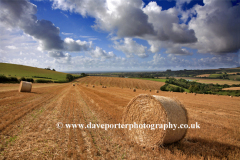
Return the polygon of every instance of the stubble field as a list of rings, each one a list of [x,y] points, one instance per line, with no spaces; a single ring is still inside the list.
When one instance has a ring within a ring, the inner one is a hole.
[[[227,96],[207,95],[198,95],[178,93],[164,92],[155,93],[146,89],[158,89],[165,83],[133,79],[122,78],[92,77],[85,77],[76,81],[74,86],[70,83],[58,85],[33,87],[32,93],[20,93],[16,90],[6,89],[0,92],[0,159],[209,159],[238,159],[240,156],[240,97],[231,98]],[[99,124],[117,124],[122,122],[123,110],[132,98],[140,94],[147,94],[158,95],[175,98],[182,102],[188,111],[189,119],[189,124],[200,123],[200,129],[189,129],[185,138],[181,142],[154,148],[143,148],[134,143],[129,140],[128,136],[124,134],[124,129],[109,129],[106,131],[103,129],[58,129],[55,125],[59,122],[73,124],[89,124],[89,122]],[[136,93],[128,88],[137,88]],[[108,86],[103,89],[100,84]],[[96,85],[93,89],[91,85]]]

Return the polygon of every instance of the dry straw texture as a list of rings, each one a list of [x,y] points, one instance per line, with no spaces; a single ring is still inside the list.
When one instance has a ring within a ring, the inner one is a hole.
[[[125,124],[134,124],[134,122],[138,124],[169,124],[169,122],[172,124],[177,124],[178,126],[181,124],[188,124],[188,119],[187,112],[183,105],[178,101],[167,97],[152,95],[141,94],[131,100],[125,109],[123,116],[122,123]],[[170,129],[166,129],[158,128],[154,130],[148,129],[139,129],[141,128],[131,130],[127,129],[125,130],[127,135],[129,135],[130,139],[135,142],[142,146],[148,147],[152,147],[158,145],[167,144],[175,142],[181,140],[185,135],[188,129],[181,129],[177,127],[176,130]]]
[[[31,92],[32,87],[32,83],[30,82],[25,81],[21,81],[19,89],[19,92]]]

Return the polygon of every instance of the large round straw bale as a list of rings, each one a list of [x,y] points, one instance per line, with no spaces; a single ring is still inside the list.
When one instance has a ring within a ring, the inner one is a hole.
[[[72,85],[75,86],[75,84]]]
[[[134,87],[133,92],[136,92],[136,89]]]
[[[159,93],[158,89],[157,91],[156,89],[155,93]]]
[[[131,100],[125,109],[123,115],[122,124],[134,124],[134,122],[139,125],[140,124],[155,124],[162,124],[162,125],[171,123],[172,124],[178,124],[174,131],[172,127],[165,130],[163,128],[154,126],[155,130],[151,130],[150,128],[140,128],[125,129],[126,133],[132,141],[137,143],[142,146],[148,147],[152,147],[158,145],[167,144],[179,141],[179,140],[183,139],[188,129],[178,128],[181,124],[188,124],[188,119],[187,112],[183,105],[178,101],[167,97],[152,95],[141,94]]]
[[[85,86],[88,87],[88,85]]]
[[[93,88],[96,86],[92,85]]]
[[[21,81],[20,83],[19,92],[31,92],[32,87],[32,83],[30,82],[25,81]]]
[[[195,95],[196,95],[196,93],[192,93]]]
[[[183,92],[186,94],[187,94],[187,92]]]
[[[230,98],[233,98],[233,96],[230,96]]]
[[[148,90],[151,92],[151,89]]]

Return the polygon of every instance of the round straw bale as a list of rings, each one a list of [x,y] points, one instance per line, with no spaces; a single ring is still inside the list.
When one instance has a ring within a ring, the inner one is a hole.
[[[187,131],[187,128],[177,128],[182,124],[188,124],[188,119],[187,112],[183,105],[178,101],[167,97],[152,95],[141,94],[131,100],[125,109],[123,114],[122,121],[123,124],[134,124],[134,122],[138,124],[139,128],[132,128],[130,131],[129,128],[125,129],[126,133],[132,141],[138,143],[140,146],[151,147],[158,145],[167,144],[179,141],[179,140],[183,139]],[[162,125],[167,124],[169,125],[169,123],[178,125],[174,131],[172,127],[165,130],[163,128],[154,126],[155,130],[150,128],[140,128],[141,124],[151,125],[154,124],[158,124]]]
[[[187,92],[184,93],[187,94]]]
[[[151,92],[151,89],[148,90]]]
[[[230,98],[233,98],[233,96],[230,96]]]
[[[32,87],[32,83],[30,82],[25,81],[21,81],[20,83],[19,92],[31,92]]]
[[[85,86],[88,87],[88,85]]]
[[[105,88],[103,85],[102,88]]]
[[[93,88],[96,86],[92,85]]]
[[[136,92],[136,89],[134,87],[133,92]]]
[[[75,84],[72,85],[75,86]]]
[[[192,93],[195,95],[196,95],[196,93]]]
[[[157,91],[156,89],[155,93],[159,93],[158,89]]]

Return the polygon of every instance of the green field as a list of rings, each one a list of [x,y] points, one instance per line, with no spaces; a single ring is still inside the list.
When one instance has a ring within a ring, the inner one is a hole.
[[[184,92],[188,92],[189,94],[189,89],[186,89],[182,87],[172,84],[169,84],[170,86],[177,87],[184,89]]]
[[[211,78],[219,78],[217,77],[224,75],[222,74],[212,74],[208,77]]]
[[[67,73],[65,73],[49,70],[33,67],[26,66],[14,64],[4,63],[0,63],[0,75],[4,75],[8,77],[15,77],[19,78],[23,77],[28,78],[33,78],[34,80],[39,79],[49,80],[56,81],[65,81]]]
[[[160,79],[146,78],[133,78],[135,79],[139,79],[148,80],[161,82],[165,82],[167,80],[165,79]]]
[[[233,80],[237,80],[240,81],[240,75],[229,75],[229,79]]]

